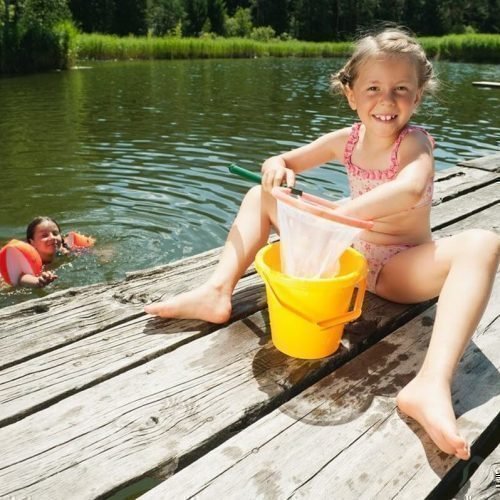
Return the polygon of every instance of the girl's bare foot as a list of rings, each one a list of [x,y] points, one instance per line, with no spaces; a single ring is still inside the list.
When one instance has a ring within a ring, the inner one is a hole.
[[[198,319],[214,323],[223,323],[227,321],[231,314],[231,296],[215,287],[207,283],[190,291],[180,294],[171,298],[164,302],[147,305],[144,309],[146,313],[166,318]]]
[[[438,380],[434,377],[427,377],[423,375],[417,375],[410,383],[401,390],[397,397],[397,403],[400,410],[417,421],[425,430],[437,446],[443,451],[464,460],[470,459],[470,450],[468,442],[459,434],[451,400],[451,391],[447,382]]]

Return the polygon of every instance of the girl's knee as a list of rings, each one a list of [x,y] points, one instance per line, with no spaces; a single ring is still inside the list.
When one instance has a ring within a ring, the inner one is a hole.
[[[246,194],[243,202],[247,208],[250,207],[256,213],[260,213],[269,219],[273,225],[275,225],[276,213],[276,199],[269,193],[263,190],[261,185],[258,185],[251,188]]]
[[[244,204],[253,206],[256,209],[261,206],[262,203],[265,198],[264,193],[260,185],[252,187],[246,194],[244,198]]]
[[[245,197],[255,200],[260,200],[262,196],[262,189],[261,185],[256,185],[249,189]]]
[[[476,259],[483,262],[494,265],[498,265],[498,261],[500,252],[500,237],[492,231],[481,229],[472,229],[464,232],[461,236],[462,236],[459,249],[459,254],[472,259]]]

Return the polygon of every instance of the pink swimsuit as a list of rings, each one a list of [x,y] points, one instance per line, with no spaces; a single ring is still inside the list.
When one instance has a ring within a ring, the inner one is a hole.
[[[352,163],[352,154],[355,146],[358,141],[361,123],[357,123],[353,126],[344,150],[344,163],[347,169],[351,198],[355,198],[369,191],[377,186],[390,181],[396,176],[399,170],[398,154],[399,146],[406,135],[414,131],[421,131],[428,135],[433,145],[435,140],[421,127],[407,126],[401,131],[392,149],[389,167],[384,170],[366,170]],[[353,244],[354,248],[364,254],[368,262],[367,290],[375,292],[378,276],[382,268],[389,259],[402,251],[406,250],[415,245],[377,245],[358,238]],[[433,189],[433,180],[430,179],[421,200],[412,208],[430,205],[432,201]]]

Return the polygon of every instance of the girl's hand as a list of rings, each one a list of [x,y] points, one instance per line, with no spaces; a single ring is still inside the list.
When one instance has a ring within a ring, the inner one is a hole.
[[[64,245],[66,244],[61,244],[63,245],[59,246],[58,251],[59,254],[64,256],[70,254],[70,250]]]
[[[37,282],[36,286],[40,288],[42,288],[46,286],[51,283],[59,277],[56,274],[51,271],[43,271],[37,278]]]
[[[289,168],[287,168],[283,159],[279,157],[272,157],[265,161],[262,166],[262,186],[265,192],[270,192],[273,187],[285,184],[290,187],[293,187],[295,183],[295,172]]]
[[[25,286],[35,288],[42,288],[46,286],[59,277],[51,271],[43,271],[39,276],[35,276],[30,274],[24,274],[19,278],[18,285],[21,286]]]

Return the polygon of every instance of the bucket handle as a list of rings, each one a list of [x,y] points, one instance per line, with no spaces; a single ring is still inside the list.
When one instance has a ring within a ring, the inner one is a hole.
[[[259,269],[268,287],[279,304],[310,323],[316,324],[321,330],[325,330],[337,325],[351,321],[358,318],[361,314],[361,309],[366,289],[366,284],[365,273],[363,273],[361,279],[354,284],[353,293],[355,288],[357,288],[357,293],[355,303],[352,310],[334,318],[318,322],[289,304],[285,304],[279,297],[272,286],[271,282],[263,269]]]
[[[334,318],[320,322],[317,322],[317,325],[322,329],[327,329],[337,325],[349,322],[354,320],[358,318],[361,314],[362,310],[361,310],[366,289],[366,280],[364,276],[362,279],[356,283],[353,289],[353,294],[355,289],[357,289],[357,293],[354,306],[352,310]]]

